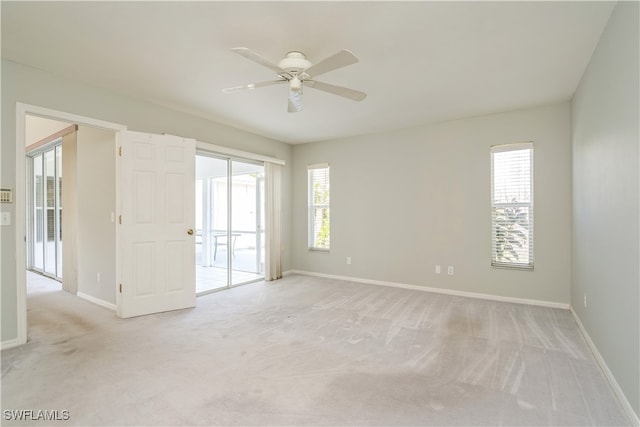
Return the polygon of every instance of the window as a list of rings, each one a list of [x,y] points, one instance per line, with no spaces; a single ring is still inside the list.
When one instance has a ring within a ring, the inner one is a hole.
[[[520,143],[495,146],[491,147],[491,192],[492,214],[492,266],[499,267],[529,269],[533,268],[533,143]]]
[[[308,170],[308,241],[309,249],[318,250],[329,250],[330,246],[330,189],[329,168],[329,164],[316,164],[307,166]]]

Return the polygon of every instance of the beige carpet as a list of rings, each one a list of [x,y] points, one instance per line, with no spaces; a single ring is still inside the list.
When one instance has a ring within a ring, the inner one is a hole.
[[[2,352],[2,393],[3,425],[447,425],[625,425],[628,421],[568,311],[487,301],[302,276],[291,276],[276,282],[254,284],[198,298],[198,308],[126,320],[117,320],[112,312],[62,292],[36,292],[29,297],[29,344]],[[69,421],[18,423],[6,420],[6,410],[68,410]]]

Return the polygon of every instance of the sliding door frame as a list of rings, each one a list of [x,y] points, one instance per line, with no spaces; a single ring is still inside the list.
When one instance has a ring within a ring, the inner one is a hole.
[[[196,276],[196,296],[200,296],[227,289],[229,288],[231,283],[230,264],[231,260],[229,248],[231,230],[230,229],[231,210],[230,195],[230,184],[229,186],[231,170],[230,158],[208,150],[199,149],[196,144],[196,158],[199,156],[206,157],[226,162],[226,172],[225,177],[227,181],[227,221],[225,227],[227,236],[226,237],[227,254],[226,271],[226,282],[224,286],[197,292],[197,273]],[[203,247],[203,257],[206,253],[209,258],[212,255],[208,251],[204,252],[204,245],[206,240],[208,244],[208,238],[205,240],[203,233],[202,241]],[[203,188],[208,188],[209,198],[211,193],[211,185],[203,180]],[[207,220],[203,215],[203,222]],[[211,180],[207,177],[207,181]],[[217,245],[217,242],[213,244]]]
[[[60,213],[61,209],[61,198],[59,182],[62,169],[58,160],[58,152],[62,157],[62,136],[40,147],[25,153],[28,159],[26,167],[28,188],[26,188],[28,217],[26,231],[27,253],[27,268],[58,281],[62,280],[61,248],[59,244],[61,239],[60,233],[62,225]],[[54,204],[53,208],[54,264],[54,274],[46,270],[48,253],[47,249],[49,229],[48,225],[48,208],[47,204],[48,192],[47,170],[45,154],[49,152],[53,152],[53,175],[54,179],[53,190],[54,195],[53,200]],[[34,175],[36,157],[40,157],[42,172],[42,188],[41,193],[42,213],[41,217],[42,227],[42,269],[34,266],[35,252],[35,241],[37,237],[34,228],[38,220],[34,210],[37,206]]]
[[[233,191],[233,163],[235,162],[255,165],[262,167],[263,176],[265,172],[265,162],[241,158],[230,158],[229,163],[230,167],[229,172],[230,177],[229,182],[229,210],[230,226],[227,241],[231,242],[233,230],[233,216],[230,215],[233,213],[232,205]],[[260,236],[261,230],[260,224],[264,222],[264,218],[260,221],[262,214],[262,207],[259,203],[265,203],[260,190],[260,179],[256,178],[256,222],[255,226],[256,232],[256,267],[260,270],[261,240]],[[233,285],[233,256],[229,257],[231,267],[230,274],[230,287],[234,287],[252,283],[259,281],[264,280],[265,276],[265,270],[260,273],[255,273],[262,276]]]
[[[227,258],[226,267],[227,272],[226,277],[226,285],[218,288],[197,292],[196,295],[200,296],[215,292],[264,280],[264,270],[262,276],[236,284],[233,283],[233,258],[232,254],[233,248],[233,195],[233,163],[236,162],[258,165],[264,169],[265,160],[248,158],[221,153],[216,150],[209,147],[204,148],[196,142],[196,156],[201,156],[226,161],[227,218],[226,231]],[[258,211],[260,204],[264,199],[260,193],[260,180],[256,178],[256,207],[257,211],[256,215],[260,218],[262,214],[262,210]],[[261,244],[261,238],[260,234],[262,230],[259,224],[256,224],[257,244]],[[256,247],[256,253],[257,262],[258,268],[261,248]]]

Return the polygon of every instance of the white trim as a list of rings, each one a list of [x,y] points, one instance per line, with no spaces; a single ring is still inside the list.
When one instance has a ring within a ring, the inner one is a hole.
[[[329,163],[318,163],[314,164],[311,164],[307,165],[307,170],[314,169],[325,169],[330,167]]]
[[[491,153],[507,151],[511,151],[528,149],[532,149],[534,146],[534,141],[527,141],[525,142],[508,143],[502,144],[495,144],[490,147]]]
[[[8,340],[6,341],[2,341],[0,344],[0,350],[6,350],[11,348],[16,347],[20,344],[18,344],[18,340],[17,338],[15,339]]]
[[[288,275],[295,274],[319,277],[361,283],[385,286],[436,293],[457,296],[479,299],[521,304],[569,310],[570,304],[538,300],[500,296],[465,291],[461,291],[400,283],[359,278],[355,277],[334,275],[298,270],[289,270],[282,275]]]
[[[115,267],[116,288],[114,289],[116,305],[116,316],[120,319],[122,312],[122,293],[118,290],[121,286],[121,228],[116,225],[115,230],[115,244],[116,248]],[[122,211],[121,194],[120,187],[121,189],[121,163],[119,160],[119,152],[126,129],[116,133],[116,139],[114,148],[115,168],[115,184],[116,188],[115,207],[115,213],[117,219]]]
[[[571,306],[570,310],[588,346],[619,401],[624,410],[625,414],[633,426],[640,426],[640,419],[633,409],[630,403],[623,392],[602,356],[587,332],[577,314]]]
[[[231,148],[199,141],[196,141],[196,150],[204,150],[213,153],[222,154],[227,156],[240,158],[250,160],[252,160],[277,164],[284,166],[286,164],[285,160],[279,159],[273,157],[261,155]]]
[[[99,299],[89,295],[81,292],[77,292],[76,296],[92,303],[108,309],[115,312],[117,309],[116,305]]]
[[[18,102],[16,102],[16,146],[15,205],[15,228],[16,278],[16,308],[17,312],[16,325],[16,345],[21,345],[27,343],[27,309],[26,286],[26,260],[25,256],[26,246],[25,238],[26,234],[26,190],[25,157],[26,153],[25,134],[25,118],[26,114],[77,124],[109,130],[116,132],[124,131],[128,128],[123,125],[41,107]],[[120,256],[116,254],[116,260]]]
[[[127,126],[116,123],[101,120],[64,112],[42,107],[16,102],[16,112],[24,111],[24,113],[40,117],[64,121],[74,124],[78,124],[114,131],[120,131],[127,130]]]
[[[25,116],[28,109],[26,105],[16,103],[16,155],[15,170],[16,174],[15,179],[15,215],[14,220],[16,272],[16,345],[21,345],[27,343],[27,309],[26,286],[26,207],[26,171]]]

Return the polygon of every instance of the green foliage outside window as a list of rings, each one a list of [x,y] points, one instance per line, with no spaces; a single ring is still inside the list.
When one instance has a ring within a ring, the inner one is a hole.
[[[528,256],[529,214],[528,209],[516,206],[507,206],[503,207],[495,207],[493,211],[495,230],[495,241],[496,261],[501,262],[527,262],[528,260],[522,258]],[[513,200],[514,204],[517,201]]]
[[[320,221],[320,227],[315,237],[316,237],[315,246],[319,248],[329,248],[330,238],[330,231],[329,202],[330,195],[328,185],[328,183],[314,182],[314,205],[319,206],[325,206],[317,210],[316,217],[316,221]]]

